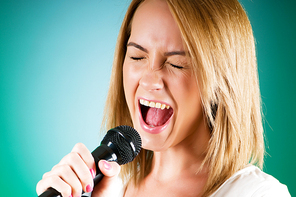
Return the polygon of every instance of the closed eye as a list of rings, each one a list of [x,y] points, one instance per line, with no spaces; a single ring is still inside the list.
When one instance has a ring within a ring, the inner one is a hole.
[[[183,69],[184,67],[173,64],[170,63],[171,66],[178,69]]]
[[[130,57],[132,60],[139,61],[145,58],[143,57]]]

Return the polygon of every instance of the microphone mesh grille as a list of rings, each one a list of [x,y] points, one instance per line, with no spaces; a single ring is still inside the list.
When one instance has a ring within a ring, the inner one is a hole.
[[[123,160],[117,160],[118,164],[122,165],[127,163],[133,161],[136,156],[137,156],[141,149],[141,140],[140,136],[137,131],[133,128],[125,125],[122,125],[109,130],[105,136],[101,143],[106,145],[110,142],[112,142],[116,147],[122,159]]]

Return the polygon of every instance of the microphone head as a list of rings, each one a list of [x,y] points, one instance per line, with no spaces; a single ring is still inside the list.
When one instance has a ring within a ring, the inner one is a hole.
[[[141,144],[142,144],[140,135],[138,133],[135,129],[129,126],[123,125],[122,125],[109,130],[103,139],[101,143],[107,145],[111,142],[116,148],[120,157],[118,158],[122,157],[116,162],[120,165],[122,165],[130,162],[134,160],[134,159],[139,153],[141,149]]]

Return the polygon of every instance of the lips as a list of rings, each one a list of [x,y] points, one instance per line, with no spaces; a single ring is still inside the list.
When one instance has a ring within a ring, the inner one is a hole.
[[[141,115],[141,123],[143,129],[151,133],[158,133],[165,129],[173,114],[173,109],[168,105],[164,103],[159,102],[149,101],[144,99],[140,99],[139,102],[140,109]]]

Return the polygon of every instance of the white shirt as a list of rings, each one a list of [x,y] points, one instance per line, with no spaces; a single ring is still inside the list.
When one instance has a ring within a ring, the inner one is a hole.
[[[256,166],[251,165],[241,170],[236,173],[222,184],[217,191],[213,193],[210,197],[291,197],[286,186],[282,184],[276,179],[274,177],[263,172]]]
[[[252,165],[250,165],[245,168],[237,172],[222,184],[210,197],[291,197],[286,186],[282,184],[276,179],[274,177],[263,172],[257,167]],[[119,179],[114,188],[118,188],[113,192],[119,192],[115,196],[122,197],[124,194],[124,188],[121,181]]]

